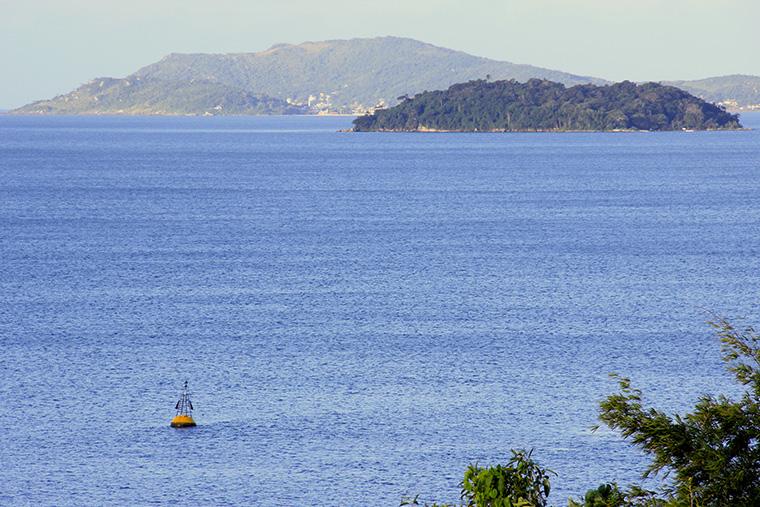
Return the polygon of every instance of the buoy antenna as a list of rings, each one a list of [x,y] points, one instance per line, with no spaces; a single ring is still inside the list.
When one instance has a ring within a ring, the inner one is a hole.
[[[171,423],[171,427],[190,427],[196,425],[192,417],[193,406],[190,398],[190,394],[188,390],[188,382],[186,379],[179,399],[175,406],[176,414]]]

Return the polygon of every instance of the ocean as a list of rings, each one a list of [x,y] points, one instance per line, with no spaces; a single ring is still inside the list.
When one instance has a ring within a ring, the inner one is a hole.
[[[610,371],[629,377],[652,404],[670,411],[686,411],[702,393],[739,393],[720,360],[719,343],[705,322],[721,314],[740,324],[760,324],[760,131],[617,134],[353,134],[336,132],[350,125],[351,118],[283,117],[0,117],[0,505],[131,505],[396,506],[405,494],[451,503],[459,498],[459,482],[467,465],[505,463],[512,448],[534,449],[534,458],[556,472],[549,503],[559,506],[602,482],[637,483],[648,459],[613,431],[595,431],[599,401],[616,390]],[[183,381],[189,380],[198,428],[182,431],[168,427]],[[745,126],[760,128],[760,114],[745,114]]]

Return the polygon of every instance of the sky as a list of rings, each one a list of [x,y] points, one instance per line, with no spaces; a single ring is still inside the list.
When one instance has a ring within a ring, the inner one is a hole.
[[[403,36],[481,56],[614,80],[651,81],[698,78],[736,73],[760,75],[760,0],[0,0],[0,109],[14,108],[26,103],[64,93],[93,78],[105,76],[123,77],[171,52],[252,52],[266,49],[274,44],[388,35]]]

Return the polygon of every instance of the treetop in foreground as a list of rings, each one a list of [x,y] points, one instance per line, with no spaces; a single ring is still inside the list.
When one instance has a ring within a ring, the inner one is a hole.
[[[600,405],[600,420],[647,454],[652,459],[643,476],[661,473],[667,476],[659,491],[650,491],[636,485],[621,489],[614,481],[608,481],[586,492],[584,498],[568,500],[569,507],[760,507],[760,335],[751,327],[737,328],[725,319],[717,319],[712,325],[721,341],[723,359],[738,383],[744,387],[742,396],[732,399],[725,395],[702,395],[690,412],[682,415],[648,406],[641,391],[633,387],[629,379],[617,376],[619,391],[605,399]],[[507,464],[488,467],[470,466],[465,472],[460,503],[421,502],[418,497],[404,499],[401,504],[434,507],[545,507],[550,491],[550,476],[555,474],[533,461],[532,452],[514,451],[512,458]]]
[[[627,81],[610,85],[600,86],[590,84],[567,87],[560,83],[532,78],[524,84],[513,80],[489,82],[483,79],[454,85],[446,90],[426,91],[413,97],[403,97],[397,106],[357,118],[354,122],[354,131],[445,132],[585,131],[617,131],[638,130],[651,131],[741,129],[738,116],[675,87],[653,83],[637,84]]]
[[[646,406],[641,391],[633,387],[629,379],[618,377],[620,392],[611,396],[601,403],[601,421],[640,448],[653,459],[645,474],[663,472],[671,473],[672,485],[669,505],[712,507],[738,506],[751,507],[760,506],[760,337],[753,328],[738,329],[723,318],[712,324],[722,342],[723,358],[738,382],[747,388],[741,398],[734,400],[723,395],[715,397],[707,395],[701,397],[692,411],[683,416]]]

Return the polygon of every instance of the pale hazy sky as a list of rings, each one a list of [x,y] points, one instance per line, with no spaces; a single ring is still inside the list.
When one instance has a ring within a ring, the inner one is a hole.
[[[735,73],[760,74],[760,0],[0,0],[0,108],[8,108],[66,92],[96,76],[122,77],[170,52],[242,52],[263,50],[276,43],[386,35],[404,36],[486,57],[612,79],[650,80],[687,79]]]

